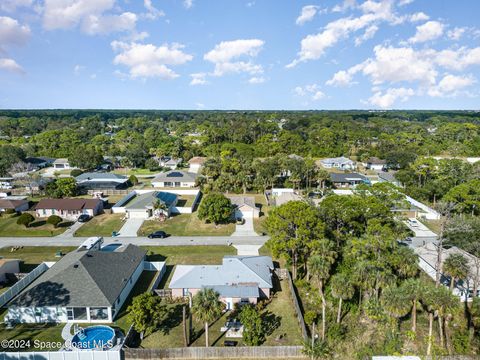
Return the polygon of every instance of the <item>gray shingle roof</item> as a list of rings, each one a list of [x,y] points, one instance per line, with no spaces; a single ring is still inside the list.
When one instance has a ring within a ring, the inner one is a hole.
[[[174,204],[178,196],[172,193],[162,192],[155,191],[157,192],[150,192],[138,195],[131,200],[125,207],[127,209],[145,209],[149,207],[152,207],[154,203],[157,199],[164,203],[168,206]]]
[[[230,196],[231,203],[236,207],[240,207],[241,206],[246,205],[252,208],[258,209],[255,204],[255,198],[252,196]]]
[[[215,291],[219,293],[221,297],[244,298],[254,298],[252,297],[259,298],[259,291],[258,286],[240,285],[221,285],[217,286],[210,287]]]
[[[271,258],[266,256],[225,256],[221,265],[200,265],[196,266],[188,265],[177,265],[169,286],[171,288],[195,288],[236,285],[246,285],[253,286],[253,284],[257,284],[256,286],[262,288],[272,288],[271,269],[273,269],[273,264]]]
[[[124,182],[128,181],[128,177],[112,173],[100,172],[88,172],[80,175],[76,177],[76,181],[79,182],[90,181],[109,181]]]
[[[22,307],[67,306],[113,306],[128,280],[143,260],[146,252],[135,245],[130,244],[112,252],[93,250],[88,251],[79,249],[67,254],[11,301],[10,305]]]
[[[173,182],[177,181],[184,182],[195,182],[195,181],[198,176],[198,174],[179,170],[170,170],[172,171],[165,172],[158,174],[158,176],[153,179],[152,182]]]

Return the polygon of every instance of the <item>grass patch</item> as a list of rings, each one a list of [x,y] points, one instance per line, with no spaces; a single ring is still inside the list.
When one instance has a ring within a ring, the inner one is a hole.
[[[420,219],[420,223],[421,221],[428,229],[437,234],[439,234],[441,231],[441,221],[439,220],[432,220]]]
[[[36,246],[32,247],[22,247],[16,250],[12,247],[0,248],[0,256],[5,258],[22,260],[20,267],[20,272],[29,272],[41,263],[47,261],[57,261],[60,259],[55,256],[56,252],[60,251],[65,254],[77,248],[75,247],[62,246],[58,247],[47,247]]]
[[[152,171],[148,169],[139,169],[141,168],[135,169],[126,169],[122,168],[124,169],[116,169],[111,172],[113,173],[126,176],[135,175],[152,175],[152,176],[160,172],[159,170]]]
[[[192,214],[179,214],[173,216],[164,222],[160,222],[155,220],[149,220],[144,222],[138,233],[141,236],[145,236],[157,230],[162,230],[171,235],[176,236],[229,236],[235,231],[235,224],[231,223],[227,224],[223,224],[216,226],[213,224],[208,224],[203,221],[198,219],[196,212]]]
[[[123,224],[122,218],[124,217],[124,214],[101,214],[91,219],[83,225],[75,232],[74,236],[84,237],[95,236],[111,236],[113,231],[119,231]]]
[[[236,255],[236,249],[231,246],[159,246],[157,247],[143,247],[147,252],[147,261],[165,261],[169,265],[183,264],[186,265],[197,265],[204,264],[208,265],[215,264],[220,264],[225,255]]]
[[[55,236],[61,234],[65,231],[67,227],[70,223],[65,223],[61,224],[56,228],[52,225],[46,223],[46,219],[36,219],[28,228],[23,225],[18,225],[17,222],[18,217],[14,216],[6,217],[5,215],[0,218],[0,237],[46,237]]]
[[[35,347],[34,341],[42,342],[59,343],[58,345],[63,345],[64,341],[61,336],[61,332],[65,324],[18,324],[12,329],[5,329],[5,324],[0,324],[0,338],[8,340],[21,340],[30,341],[29,343],[30,347],[5,349],[5,351],[18,351],[22,352],[27,351],[40,351],[40,349]],[[61,346],[49,350],[53,351],[58,351]],[[47,351],[47,349],[43,349],[43,351]]]
[[[196,196],[194,195],[179,195],[178,198],[177,205],[175,206],[180,207],[190,207],[192,206]]]

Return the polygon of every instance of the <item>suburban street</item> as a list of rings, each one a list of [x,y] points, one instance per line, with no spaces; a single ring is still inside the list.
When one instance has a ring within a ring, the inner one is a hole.
[[[171,236],[165,239],[150,239],[146,237],[104,237],[104,245],[113,244],[127,244],[129,243],[142,246],[187,246],[210,245],[262,245],[270,238],[267,236],[250,236],[246,237],[238,236]],[[80,246],[87,238],[81,237],[55,236],[57,237],[4,237],[0,238],[0,247],[23,246]]]

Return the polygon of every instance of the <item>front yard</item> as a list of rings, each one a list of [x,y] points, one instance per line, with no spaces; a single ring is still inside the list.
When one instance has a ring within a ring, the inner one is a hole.
[[[138,233],[141,236],[145,236],[157,230],[164,230],[167,234],[175,236],[229,236],[235,231],[235,224],[232,223],[228,224],[223,224],[216,226],[211,223],[208,224],[201,220],[199,220],[196,213],[190,214],[181,214],[175,215],[163,222],[155,220],[149,220],[144,222]]]
[[[52,225],[46,223],[46,219],[36,219],[28,228],[23,225],[18,225],[17,222],[18,216],[2,215],[0,218],[0,237],[46,237],[55,236],[63,233],[71,223],[67,222],[62,223],[56,228]]]
[[[75,247],[62,246],[56,247],[48,247],[34,246],[32,247],[21,247],[17,249],[10,247],[0,248],[0,256],[3,258],[13,259],[17,259],[22,260],[20,267],[20,272],[29,272],[41,263],[47,261],[58,261],[58,258],[54,255],[59,251],[65,254],[77,248]]]
[[[84,224],[75,232],[74,236],[82,237],[99,236],[111,236],[113,231],[119,231],[122,226],[124,222],[122,219],[126,214],[102,214],[97,216],[96,216]]]

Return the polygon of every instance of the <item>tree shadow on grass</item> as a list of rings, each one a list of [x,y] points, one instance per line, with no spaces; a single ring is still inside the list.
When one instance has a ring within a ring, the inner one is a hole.
[[[185,304],[179,304],[174,306],[169,309],[164,321],[163,320],[161,324],[157,330],[161,331],[163,335],[168,335],[172,329],[182,324],[183,319],[182,315],[183,311],[182,309],[184,305]]]
[[[47,223],[46,222],[45,220],[38,220],[40,221],[35,221],[30,224],[29,227],[30,228],[35,228],[43,226]]]
[[[267,337],[273,334],[273,332],[281,326],[281,322],[282,318],[281,316],[278,316],[267,310],[261,315],[265,337]]]
[[[71,221],[66,221],[64,222],[63,222],[57,225],[57,228],[66,228],[71,226],[75,223]]]

